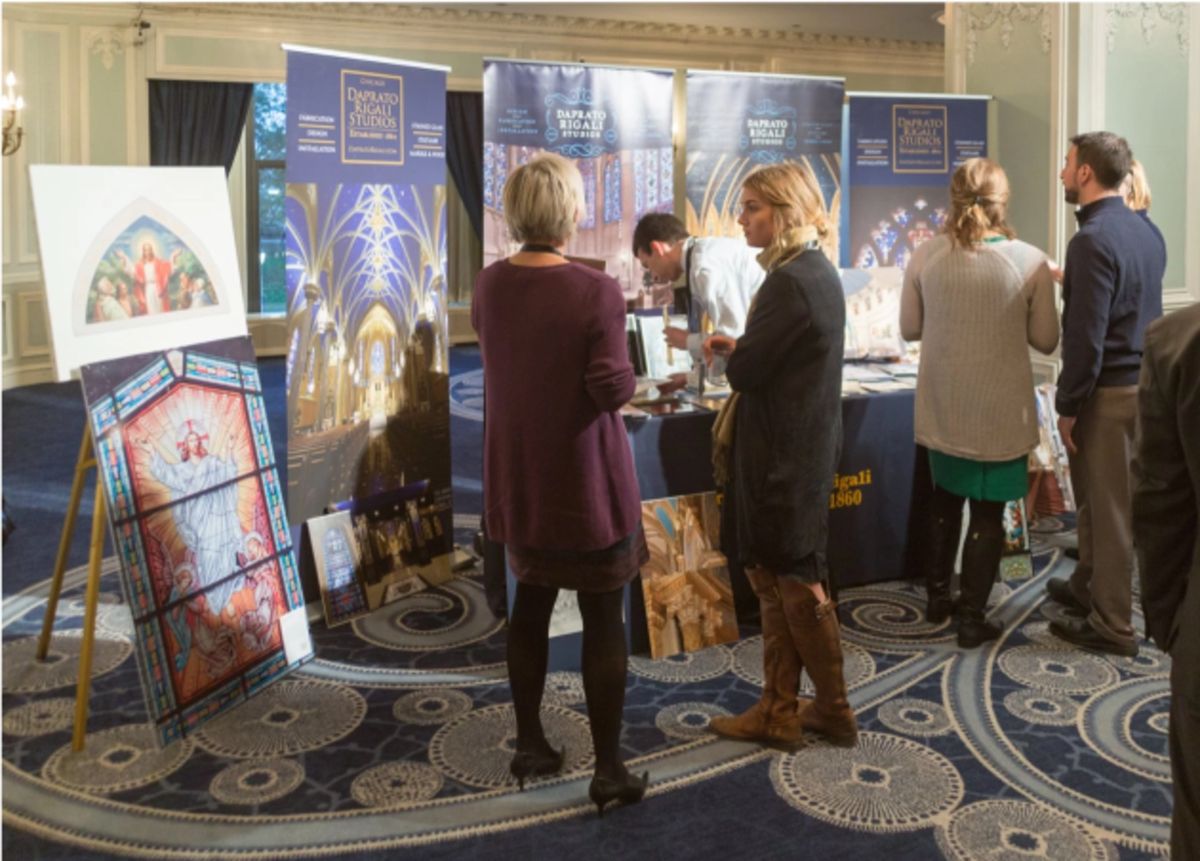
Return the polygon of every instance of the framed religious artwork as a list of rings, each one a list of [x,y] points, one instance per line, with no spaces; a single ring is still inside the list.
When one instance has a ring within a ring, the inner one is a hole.
[[[888,359],[905,358],[913,362],[919,354],[919,343],[908,344],[901,338],[899,326],[900,299],[903,283],[903,269],[893,266],[864,269],[841,269],[841,278],[846,301],[845,357],[849,359]]]
[[[77,367],[149,350],[170,348],[185,344],[247,334],[241,279],[225,175],[220,167],[125,167],[33,165],[30,174],[54,363],[58,380],[66,381]]]
[[[445,529],[428,480],[421,480],[390,491],[337,504],[334,512],[307,521],[327,623],[330,627],[345,622],[429,587],[443,584],[453,577],[454,550],[451,533]]]
[[[81,367],[84,396],[125,596],[134,620],[136,654],[149,713],[163,744],[179,739],[313,657],[302,595],[253,347],[248,338],[236,338],[104,361]]]

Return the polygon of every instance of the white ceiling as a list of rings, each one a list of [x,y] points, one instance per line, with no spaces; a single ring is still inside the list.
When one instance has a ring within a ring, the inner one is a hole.
[[[454,5],[478,10],[667,23],[687,23],[702,26],[722,26],[757,29],[802,31],[808,33],[909,40],[940,43],[944,41],[943,27],[934,19],[944,11],[944,4],[916,2],[869,3],[847,2],[813,3],[743,3],[713,2],[623,3],[553,3],[508,2],[504,3],[467,3]]]

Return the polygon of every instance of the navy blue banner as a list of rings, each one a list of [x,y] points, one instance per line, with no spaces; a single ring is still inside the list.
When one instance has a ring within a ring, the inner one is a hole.
[[[486,61],[484,67],[484,137],[492,143],[550,150],[570,158],[591,158],[624,150],[670,147],[672,75],[670,71],[518,62]]]
[[[289,182],[319,181],[335,175],[343,182],[368,183],[444,183],[445,137],[445,69],[372,61],[352,57],[293,50],[288,52],[287,176]]]
[[[788,161],[805,161],[815,173],[836,224],[839,214],[844,80],[838,79],[691,71],[687,72],[687,225],[692,234],[742,236],[735,219],[742,180],[757,166]]]
[[[583,219],[567,250],[571,255],[604,261],[606,272],[621,282],[628,298],[637,300],[642,292],[641,272],[629,249],[636,220],[648,212],[672,212],[674,208],[674,153],[672,144],[673,72],[666,70],[498,61],[484,62],[484,260],[485,266],[514,252],[503,215],[503,187],[511,172],[541,151],[552,151],[574,160],[582,175],[585,195]]]
[[[452,532],[448,394],[445,144],[446,69],[294,48],[288,55],[287,233],[288,347],[285,368],[288,405],[288,510],[294,524],[350,501],[377,500],[421,482],[424,494],[405,503],[406,515],[355,533],[364,559],[376,559],[368,585],[368,599],[387,574],[403,570],[433,584],[451,577]],[[420,535],[398,524],[420,524]]]
[[[943,228],[947,214],[949,180],[954,170],[966,159],[987,156],[987,99],[978,97],[923,97],[849,94],[849,243],[843,244],[842,265],[863,268],[890,266],[904,267],[914,248]]]

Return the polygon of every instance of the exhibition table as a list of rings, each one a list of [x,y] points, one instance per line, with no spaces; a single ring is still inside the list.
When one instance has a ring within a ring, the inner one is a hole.
[[[893,392],[846,396],[842,399],[843,445],[831,506],[828,557],[832,589],[835,595],[840,588],[920,575],[923,543],[918,537],[932,488],[925,451],[913,443],[913,390]],[[711,465],[711,428],[717,414],[707,409],[693,412],[626,418],[626,429],[631,445],[642,500],[715,491]],[[561,592],[552,623],[549,663],[550,670],[578,670],[580,640],[577,613],[572,608],[574,593]],[[634,654],[647,652],[645,610],[637,580],[625,594],[626,637]],[[505,565],[499,545],[491,545],[498,551],[485,557],[485,567]],[[516,588],[511,573],[506,571],[510,611]],[[726,554],[737,551],[724,546]]]
[[[828,555],[831,576],[836,588],[902,578],[914,573],[921,542],[908,540],[909,532],[919,523],[929,492],[928,466],[925,457],[918,457],[913,434],[913,390],[847,396],[842,399],[843,445],[831,504]],[[626,421],[643,500],[714,491],[711,462],[711,428],[716,414],[707,410]]]

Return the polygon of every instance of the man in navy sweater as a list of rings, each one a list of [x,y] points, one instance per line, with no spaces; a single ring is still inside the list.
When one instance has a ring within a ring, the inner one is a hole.
[[[1130,466],[1137,409],[1137,388],[1146,326],[1162,315],[1162,281],[1166,263],[1165,246],[1145,221],[1126,206],[1120,190],[1133,158],[1126,140],[1106,131],[1074,136],[1061,175],[1067,204],[1078,204],[1079,230],[1068,245],[1064,270],[1062,360],[1056,399],[1060,433],[1068,451],[1078,510],[1079,562],[1069,580],[1053,579],[1046,586],[1051,599],[1086,614],[1080,621],[1051,622],[1050,631],[1057,637],[1089,649],[1125,656],[1137,655],[1137,639],[1132,623],[1132,583],[1133,557]]]

